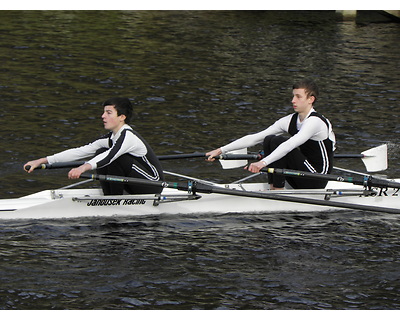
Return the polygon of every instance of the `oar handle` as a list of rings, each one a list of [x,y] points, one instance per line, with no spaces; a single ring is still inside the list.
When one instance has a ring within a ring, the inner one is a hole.
[[[44,169],[52,169],[69,168],[73,168],[78,167],[84,164],[86,162],[82,161],[76,161],[74,162],[61,162],[50,164],[42,164],[38,167],[35,168],[35,170]],[[25,169],[25,170],[29,171],[31,167],[32,166],[28,165],[24,167]]]

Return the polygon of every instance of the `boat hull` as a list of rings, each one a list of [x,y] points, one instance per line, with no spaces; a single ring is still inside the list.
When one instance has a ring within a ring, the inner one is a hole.
[[[0,200],[0,219],[49,219],[106,216],[137,216],[181,214],[204,214],[208,213],[219,214],[234,212],[239,213],[301,212],[317,212],[347,209],[329,205],[330,203],[339,201],[345,204],[357,204],[364,206],[367,212],[369,206],[396,209],[400,210],[400,201],[395,190],[389,191],[383,194],[374,196],[360,196],[363,187],[349,185],[339,182],[329,182],[326,190],[299,190],[285,191],[277,194],[294,197],[300,201],[285,201],[218,194],[202,194],[199,199],[185,191],[170,189],[165,189],[161,196],[147,195],[103,196],[100,189],[69,189],[47,190],[24,197],[6,200]],[[267,187],[263,184],[255,184],[231,185],[227,187],[242,190],[259,192]],[[326,200],[328,190],[346,190],[352,195],[330,196],[330,200]],[[324,200],[325,205],[320,205],[301,203],[303,199],[313,199]],[[273,191],[266,190],[263,194],[274,194]],[[353,195],[353,191],[359,195]]]

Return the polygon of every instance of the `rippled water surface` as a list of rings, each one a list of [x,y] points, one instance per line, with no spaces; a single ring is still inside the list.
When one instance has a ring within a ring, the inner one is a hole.
[[[6,309],[66,308],[71,309],[335,309],[396,309],[400,308],[399,293],[399,224],[398,218],[348,212],[338,214],[320,215],[291,214],[259,215],[182,216],[132,219],[84,219],[68,221],[33,221],[1,223],[2,270],[1,275],[1,306]]]
[[[290,112],[291,84],[303,76],[314,77],[320,85],[321,97],[316,108],[334,124],[340,153],[358,153],[383,143],[389,144],[389,168],[385,173],[389,178],[399,177],[400,89],[399,77],[400,25],[394,23],[357,25],[352,22],[339,22],[332,12],[308,12],[120,11],[0,11],[0,71],[1,121],[0,198],[16,197],[69,184],[65,171],[36,172],[28,176],[21,169],[26,161],[86,143],[103,133],[100,117],[102,101],[112,96],[128,96],[135,106],[135,127],[150,143],[158,154],[185,153],[210,150],[245,134],[263,129],[278,118]],[[397,216],[344,210],[340,213],[239,215],[232,213],[219,215],[101,218],[64,220],[0,221],[0,309],[398,309],[400,305],[400,221]],[[232,181],[245,176],[243,169],[222,170],[217,164],[195,159],[163,162],[166,170],[220,182]],[[364,165],[358,160],[338,160],[337,166],[362,171]]]

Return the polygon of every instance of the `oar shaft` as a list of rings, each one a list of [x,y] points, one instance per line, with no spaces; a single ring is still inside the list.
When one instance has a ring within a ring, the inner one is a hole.
[[[315,179],[329,181],[336,181],[352,183],[358,185],[362,185],[368,187],[383,187],[400,188],[400,183],[384,179],[380,179],[369,175],[351,177],[339,176],[328,174],[313,173],[301,171],[286,169],[270,168],[266,168],[261,170],[270,173],[275,173],[287,176],[305,178]]]
[[[214,158],[224,160],[241,160],[245,159],[250,160],[260,160],[263,156],[259,154],[223,154]],[[207,157],[205,153],[191,153],[189,154],[182,154],[162,155],[157,157],[161,160],[181,159],[188,158],[203,158]],[[361,154],[334,154],[334,158],[362,158],[366,157],[365,155]]]
[[[361,154],[334,154],[334,158],[362,158],[366,157],[365,155]]]
[[[102,181],[109,182],[129,184],[137,184],[149,186],[154,186],[159,187],[170,188],[187,191],[189,187],[185,184],[179,183],[170,183],[163,181],[153,181],[145,179],[141,179],[129,177],[116,176],[112,175],[106,175],[92,174],[85,172],[80,175],[80,178],[82,178]]]
[[[261,155],[259,154],[222,154],[213,158],[221,160],[257,160],[261,159]],[[183,159],[186,158],[204,158],[209,157],[204,153],[193,153],[189,154],[184,154],[168,155],[164,155],[158,156],[158,159],[161,160]]]
[[[193,153],[189,154],[182,154],[164,155],[158,156],[158,159],[161,160],[179,159],[190,158],[198,158],[200,157],[205,158],[206,156],[206,154],[204,153]]]
[[[305,178],[309,178],[318,180],[331,181],[337,181],[344,182],[355,183],[355,178],[357,181],[357,178],[349,177],[345,177],[327,174],[315,173],[301,171],[288,169],[272,168],[266,168],[261,170],[262,171],[269,173],[274,173],[286,176],[292,177]]]
[[[263,156],[259,154],[223,154],[214,158],[224,160],[240,160],[244,159],[253,160],[260,160]],[[182,154],[162,155],[157,157],[161,160],[181,159],[188,158],[203,158],[207,157],[205,153],[191,153],[189,154]],[[359,154],[334,154],[334,158],[365,158],[366,156],[367,155]]]
[[[399,209],[379,207],[375,206],[363,205],[351,203],[345,203],[329,200],[314,199],[308,198],[304,198],[282,195],[262,193],[247,191],[227,189],[216,187],[211,187],[213,193],[239,196],[246,197],[258,198],[290,202],[306,204],[317,205],[332,207],[351,209],[367,211],[381,212],[388,213],[400,214],[400,210]]]

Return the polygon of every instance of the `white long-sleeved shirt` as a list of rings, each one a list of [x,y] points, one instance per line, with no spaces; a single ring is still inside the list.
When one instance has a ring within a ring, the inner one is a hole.
[[[312,108],[309,113],[303,121],[297,120],[297,128],[299,132],[280,145],[269,155],[262,159],[266,166],[280,159],[294,149],[304,144],[307,140],[322,141],[328,138],[335,144],[335,137],[330,123],[328,120],[329,130],[323,120],[316,116],[308,117],[311,113],[316,111]],[[253,146],[263,142],[264,138],[269,135],[281,135],[288,132],[290,122],[292,118],[293,114],[290,114],[278,120],[272,125],[266,129],[257,133],[247,135],[224,146],[221,149],[223,153]]]
[[[106,166],[123,154],[128,153],[137,157],[144,157],[147,153],[147,149],[144,143],[131,131],[132,129],[129,125],[125,124],[117,133],[111,135],[112,146],[109,145],[109,136],[107,135],[98,139],[91,143],[81,147],[69,149],[55,154],[51,156],[47,156],[47,160],[49,164],[57,162],[66,162],[79,160],[94,156],[97,151],[102,148],[108,148],[105,152],[99,154],[87,162],[91,165],[93,169]]]

